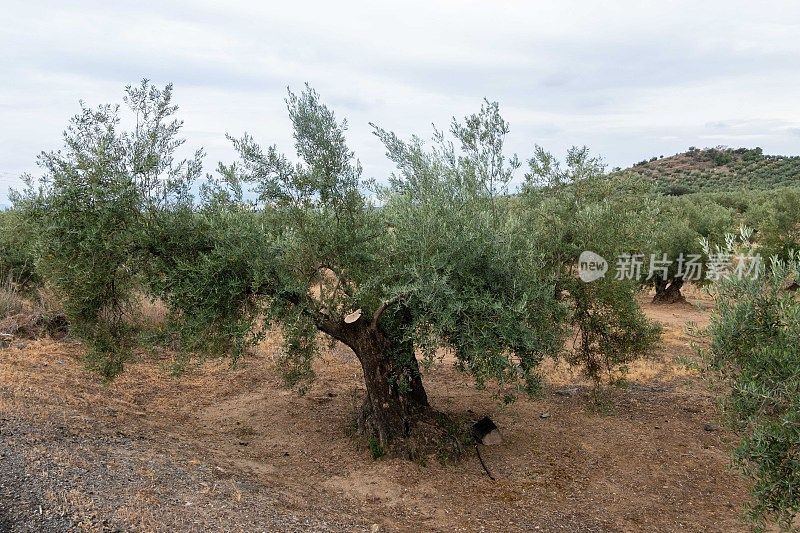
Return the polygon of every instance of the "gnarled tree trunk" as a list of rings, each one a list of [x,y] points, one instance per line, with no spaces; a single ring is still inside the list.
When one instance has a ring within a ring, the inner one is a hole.
[[[422,382],[418,364],[411,343],[401,344],[387,337],[376,323],[370,323],[362,317],[353,323],[325,323],[319,329],[347,345],[354,351],[362,366],[367,393],[359,419],[359,430],[375,438],[381,446],[385,446],[394,440],[407,436],[417,419],[428,411],[428,400]]]
[[[683,278],[675,278],[668,280],[658,278],[654,280],[655,294],[652,301],[653,303],[670,304],[682,302],[686,301],[681,292],[681,289],[684,282]]]

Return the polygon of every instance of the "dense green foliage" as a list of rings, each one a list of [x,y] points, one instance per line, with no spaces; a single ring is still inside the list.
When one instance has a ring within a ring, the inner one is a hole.
[[[605,375],[615,380],[623,376],[628,363],[648,353],[658,337],[658,328],[645,317],[635,299],[640,283],[635,279],[615,279],[613,259],[621,254],[639,250],[646,246],[647,236],[641,229],[642,215],[652,207],[640,198],[650,192],[624,176],[608,177],[600,160],[590,157],[586,149],[571,148],[563,166],[539,147],[530,162],[522,203],[525,209],[531,239],[542,252],[542,260],[557,276],[556,295],[568,302],[569,320],[573,333],[571,348],[564,353],[571,364],[580,366],[588,376],[597,382]],[[575,273],[575,261],[583,251],[593,251],[612,263],[605,277],[589,283],[580,280]]]
[[[140,284],[139,276],[147,262],[150,228],[161,210],[180,208],[191,201],[188,192],[189,184],[200,172],[200,152],[190,161],[175,162],[172,155],[182,141],[176,138],[182,123],[171,118],[176,109],[171,103],[171,86],[159,91],[144,81],[140,87],[127,89],[125,103],[135,121],[135,130],[121,132],[119,106],[104,105],[94,110],[84,106],[65,132],[63,151],[43,153],[38,161],[45,174],[38,182],[28,177],[26,191],[13,195],[12,200],[28,225],[36,228],[38,254],[37,269],[63,300],[66,314],[72,325],[73,333],[87,342],[90,348],[88,362],[108,377],[121,370],[130,337],[124,317],[129,312],[133,292]]]
[[[36,248],[36,238],[33,227],[27,223],[19,211],[11,210],[0,211],[0,280],[8,280],[24,291],[31,289],[41,283],[41,277],[36,268],[36,259],[38,255]]]
[[[454,120],[451,129],[456,146],[438,131],[431,148],[427,150],[420,140],[403,141],[378,127],[375,132],[387,148],[387,154],[400,170],[380,192],[390,230],[385,245],[391,253],[376,273],[386,293],[383,297],[387,302],[401,297],[409,320],[404,336],[422,348],[428,358],[433,357],[435,347],[443,345],[454,350],[460,361],[482,383],[489,378],[498,378],[502,384],[522,376],[529,390],[535,383],[534,369],[544,355],[555,352],[560,348],[563,307],[552,298],[554,283],[552,273],[537,259],[543,250],[525,246],[525,229],[520,219],[510,216],[508,202],[502,201],[517,164],[516,157],[507,158],[503,153],[503,139],[508,130],[496,104],[486,103],[480,112],[460,123]]]
[[[800,189],[789,188],[776,191],[771,194],[757,195],[751,201],[751,206],[743,215],[743,222],[749,226],[755,229],[755,238],[759,246],[759,253],[765,257],[777,256],[785,260],[789,260],[793,250],[800,250]]]
[[[743,148],[735,149],[718,147],[701,150],[692,147],[687,152],[668,157],[654,158],[649,161],[643,161],[621,172],[628,172],[654,183],[666,194],[679,195],[696,192],[740,191],[745,190],[767,190],[784,186],[800,187],[800,156],[784,156],[764,155],[760,148],[748,149]]]
[[[703,207],[702,218],[717,219],[721,226],[706,226],[717,228],[707,233],[712,239],[721,242],[720,230],[733,231],[744,225],[754,230],[753,239],[757,253],[768,259],[774,255],[787,260],[792,250],[800,249],[800,187],[783,187],[770,190],[762,190],[689,194],[672,199]],[[729,210],[732,217],[732,224],[725,230],[724,223],[728,216],[719,211],[718,205]],[[686,211],[693,218],[693,208]]]
[[[772,261],[768,271],[759,279],[731,277],[720,282],[715,288],[717,303],[709,330],[712,342],[710,350],[711,362],[729,381],[731,389],[724,403],[732,424],[744,436],[735,451],[736,462],[747,475],[754,479],[752,515],[762,526],[765,520],[774,519],[787,528],[800,509],[800,371],[800,303],[796,292],[786,289],[795,280],[800,279],[800,254],[787,261]]]
[[[654,302],[673,303],[683,300],[680,290],[685,282],[703,286],[707,281],[704,272],[696,268],[703,265],[709,259],[701,244],[701,238],[717,242],[736,227],[736,218],[734,210],[719,204],[703,196],[689,195],[685,196],[660,196],[651,199],[646,210],[637,217],[645,243],[643,258],[644,286],[655,288]]]

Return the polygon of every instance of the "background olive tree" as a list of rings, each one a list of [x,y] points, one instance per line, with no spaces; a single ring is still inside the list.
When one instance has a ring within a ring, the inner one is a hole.
[[[635,273],[617,280],[616,258],[623,254],[634,255],[645,247],[648,234],[642,230],[644,214],[651,207],[643,200],[649,191],[642,183],[619,175],[607,176],[601,160],[591,156],[587,148],[571,148],[563,164],[539,146],[531,159],[521,200],[533,248],[542,250],[541,260],[556,276],[555,297],[567,303],[572,331],[572,346],[563,353],[569,363],[581,366],[587,375],[598,383],[604,375],[613,380],[623,376],[629,363],[649,353],[658,339],[659,328],[646,318],[635,299],[641,284]],[[576,269],[578,258],[583,251],[591,251],[606,259],[609,268],[604,277],[588,283],[581,280]]]
[[[746,224],[754,229],[754,240],[759,246],[759,253],[765,258],[776,256],[784,260],[790,259],[794,251],[800,250],[800,191],[796,188],[784,188],[764,194],[752,194],[751,206],[744,214],[743,219]]]
[[[725,234],[735,229],[735,212],[703,196],[685,195],[681,196],[659,196],[650,201],[648,210],[642,213],[642,232],[647,235],[644,251],[644,268],[648,276],[643,285],[654,288],[653,303],[669,304],[686,301],[681,290],[688,282],[700,286],[708,284],[704,271],[692,269],[706,264],[708,258],[702,246],[703,239],[721,243]],[[658,262],[666,258],[667,262]]]
[[[121,106],[105,105],[92,109],[83,104],[65,132],[63,150],[41,153],[38,162],[44,173],[40,181],[27,176],[25,190],[12,194],[12,201],[29,225],[36,228],[38,252],[36,268],[63,301],[73,334],[89,345],[88,362],[106,376],[112,376],[121,370],[131,338],[125,317],[134,311],[130,304],[135,289],[141,285],[140,273],[147,262],[150,232],[160,212],[191,204],[190,184],[201,172],[201,151],[189,160],[176,161],[173,154],[184,141],[177,137],[182,123],[173,117],[177,108],[171,103],[172,86],[158,89],[145,80],[139,86],[127,88],[123,108],[133,128],[123,129]]]

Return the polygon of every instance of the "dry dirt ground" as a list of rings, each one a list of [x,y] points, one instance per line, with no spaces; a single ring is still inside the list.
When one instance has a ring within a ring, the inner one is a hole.
[[[497,480],[488,479],[473,450],[455,464],[430,459],[425,466],[403,459],[375,459],[350,436],[353,410],[362,391],[357,363],[345,348],[333,348],[317,364],[318,380],[304,397],[284,388],[274,368],[275,343],[267,343],[232,369],[227,361],[205,361],[177,379],[166,370],[166,355],[141,355],[115,382],[104,386],[80,364],[81,345],[47,340],[14,344],[0,352],[0,531],[612,531],[746,531],[742,515],[748,487],[730,467],[729,452],[734,437],[719,427],[717,407],[705,381],[679,361],[693,354],[685,322],[707,323],[709,302],[697,294],[686,304],[660,307],[642,303],[648,315],[665,325],[664,346],[655,359],[634,366],[627,386],[612,389],[609,409],[597,409],[590,400],[588,384],[565,369],[547,364],[548,385],[543,397],[502,406],[490,392],[476,390],[469,378],[444,362],[426,374],[425,381],[433,406],[451,414],[491,415],[503,432],[504,442],[481,452]]]

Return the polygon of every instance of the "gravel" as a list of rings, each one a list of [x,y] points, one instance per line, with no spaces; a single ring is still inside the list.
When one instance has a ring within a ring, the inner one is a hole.
[[[112,432],[43,420],[32,421],[18,416],[0,417],[0,532],[120,531],[369,531],[371,524],[314,516],[306,510],[294,511],[281,495],[240,473],[236,474],[204,461],[185,442],[152,442],[147,435]]]

